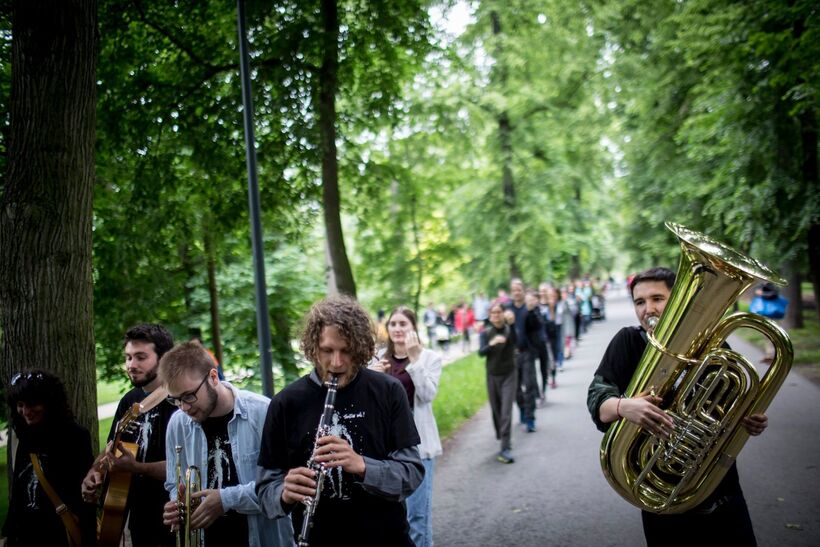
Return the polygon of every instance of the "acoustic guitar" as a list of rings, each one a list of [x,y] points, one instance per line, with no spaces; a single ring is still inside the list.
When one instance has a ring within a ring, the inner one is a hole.
[[[98,547],[115,547],[120,545],[126,519],[126,505],[132,477],[131,473],[124,471],[111,470],[109,462],[105,458],[99,462],[100,470],[107,474],[104,498],[98,518],[97,529]],[[113,439],[113,448],[115,457],[119,457],[122,453],[117,446],[121,444],[136,457],[139,446],[135,443],[121,441],[122,434],[134,426],[135,420],[161,403],[167,397],[167,391],[163,388],[158,388],[140,403],[134,403],[118,422]]]

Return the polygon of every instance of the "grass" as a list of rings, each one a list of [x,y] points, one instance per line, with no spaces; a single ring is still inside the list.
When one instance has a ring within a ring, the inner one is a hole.
[[[110,431],[111,425],[113,421],[113,416],[99,421],[99,446],[101,451],[105,448],[109,431]]]
[[[118,401],[124,395],[128,388],[123,382],[110,382],[102,381],[98,379],[97,384],[97,404],[100,405]]]
[[[443,369],[437,396],[433,403],[433,408],[441,439],[449,436],[465,421],[473,416],[487,400],[487,393],[484,360],[476,354],[471,354],[450,364]]]

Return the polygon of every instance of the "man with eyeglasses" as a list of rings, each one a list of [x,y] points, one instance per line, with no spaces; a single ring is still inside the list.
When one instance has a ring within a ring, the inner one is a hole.
[[[164,489],[165,473],[165,435],[168,422],[176,407],[164,401],[138,417],[133,424],[121,437],[121,441],[137,443],[136,455],[122,445],[112,446],[118,424],[135,403],[140,403],[150,394],[162,386],[157,374],[160,358],[173,347],[173,336],[163,325],[145,323],[129,328],[124,337],[125,369],[133,387],[119,402],[108,438],[108,445],[103,453],[99,455],[83,481],[82,488],[83,498],[89,502],[97,501],[107,472],[129,472],[132,476],[125,509],[128,519],[131,542],[134,547],[175,546],[175,538],[162,523],[162,509],[168,497]]]
[[[168,425],[166,441],[166,471],[165,487],[172,500],[164,505],[163,522],[174,529],[180,526],[180,516],[176,499],[181,495],[176,480],[177,465],[183,471],[195,465],[201,473],[201,488],[190,495],[199,502],[188,518],[191,529],[204,529],[205,545],[245,545],[256,547],[293,545],[293,531],[290,518],[269,519],[261,513],[255,490],[256,466],[269,399],[263,396],[238,389],[226,381],[220,381],[208,352],[195,340],[175,346],[160,361],[159,377],[168,391],[167,401],[182,410],[173,415]],[[177,446],[182,449],[177,456]]]

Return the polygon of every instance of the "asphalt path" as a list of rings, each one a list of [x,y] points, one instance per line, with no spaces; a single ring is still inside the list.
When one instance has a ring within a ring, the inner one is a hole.
[[[437,460],[434,482],[434,541],[441,546],[631,546],[644,544],[639,510],[618,496],[603,477],[597,455],[602,437],[592,422],[586,408],[586,390],[608,342],[621,327],[637,323],[626,296],[609,297],[606,320],[594,324],[558,377],[558,388],[548,390],[546,406],[537,409],[536,432],[527,434],[521,425],[514,424],[513,441],[514,465],[496,462],[498,449],[487,404],[445,443],[444,455]],[[739,474],[760,546],[820,546],[820,389],[792,370],[767,412],[771,424],[762,436],[750,439],[738,458]],[[755,363],[762,355],[760,351],[733,336],[729,343]]]

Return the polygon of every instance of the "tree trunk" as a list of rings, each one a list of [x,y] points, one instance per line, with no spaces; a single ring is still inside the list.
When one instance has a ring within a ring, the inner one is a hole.
[[[271,308],[270,320],[272,327],[272,350],[274,361],[280,364],[283,373],[284,385],[286,385],[299,377],[299,371],[295,360],[291,343],[291,325],[288,319],[288,315],[287,310],[281,309],[277,309],[277,305]]]
[[[813,223],[808,232],[808,245],[810,269],[810,273],[814,296],[815,313],[820,323],[820,222]]]
[[[197,274],[197,270],[193,262],[191,254],[191,243],[189,238],[185,237],[180,240],[178,246],[178,253],[181,269],[184,273],[186,282],[183,288],[183,299],[187,315],[195,314],[193,297],[194,289],[194,283],[188,282],[195,278]]]
[[[79,422],[90,430],[92,440],[96,446],[97,430],[95,360],[92,295],[92,203],[95,167],[96,77],[97,53],[97,5],[95,0],[57,0],[45,1],[17,0],[12,6],[12,71],[8,160],[4,193],[0,201],[0,328],[3,332],[0,365],[4,387],[14,371],[35,367],[47,369],[59,375],[65,384],[70,404]]]
[[[581,195],[581,181],[576,178],[573,182],[574,187],[573,204],[573,216],[575,224],[574,229],[576,234],[582,234],[584,230],[582,211]],[[571,259],[570,274],[570,279],[575,280],[581,278],[581,263],[580,256],[577,249],[574,249]]]
[[[340,215],[340,199],[335,124],[336,120],[335,99],[337,88],[339,27],[337,1],[333,0],[322,0],[321,7],[324,27],[323,42],[323,58],[319,73],[318,110],[319,114],[320,142],[322,161],[323,204],[330,272],[334,279],[333,285],[339,292],[355,297],[356,289],[352,271],[346,252]]]
[[[218,288],[216,278],[216,261],[213,237],[211,230],[212,223],[207,221],[203,228],[203,236],[207,265],[208,291],[209,295],[211,327],[210,334],[215,356],[220,367],[224,367],[219,311],[219,301]]]
[[[793,259],[783,264],[783,274],[789,283],[783,290],[784,296],[788,299],[789,303],[786,310],[786,314],[782,322],[784,328],[789,329],[799,329],[804,327],[802,311],[803,308],[802,303],[801,278],[799,271]]]
[[[498,129],[499,148],[501,159],[503,202],[507,211],[507,227],[515,227],[518,222],[516,196],[512,166],[512,146],[511,141],[512,125],[506,110],[497,115]],[[495,47],[496,64],[498,81],[503,92],[506,84],[507,76],[502,54],[502,48],[498,40]],[[508,246],[509,278],[521,278],[522,274],[518,264],[515,241]],[[492,32],[495,37],[499,37],[502,31],[499,13],[492,10],[491,15]]]
[[[410,199],[410,212],[414,245],[415,253],[415,258],[417,266],[415,289],[413,295],[413,309],[417,317],[419,316],[420,306],[420,297],[423,287],[424,259],[420,242],[420,229],[417,216],[417,197],[414,191]]]
[[[818,174],[818,161],[817,157],[818,137],[817,121],[813,111],[807,108],[799,116],[801,131],[802,154],[801,165],[801,172],[805,189],[817,188],[820,181]],[[815,220],[810,226],[807,235],[807,240],[809,272],[813,288],[815,313],[820,322],[820,221]]]

